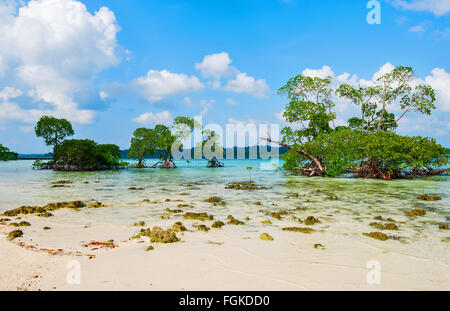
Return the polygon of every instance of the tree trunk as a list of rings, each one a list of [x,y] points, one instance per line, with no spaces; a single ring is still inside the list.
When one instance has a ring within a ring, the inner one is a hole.
[[[277,144],[281,146],[283,146],[300,154],[310,159],[311,161],[315,166],[314,168],[300,168],[303,172],[308,173],[309,171],[309,176],[321,176],[325,175],[325,170],[322,164],[317,158],[302,150],[301,150],[280,142],[272,140],[271,138],[261,138],[264,140],[268,142]]]

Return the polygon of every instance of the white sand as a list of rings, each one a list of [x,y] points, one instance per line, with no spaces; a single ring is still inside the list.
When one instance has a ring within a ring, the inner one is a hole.
[[[119,248],[91,250],[80,246],[94,236],[100,241],[113,238],[117,241],[126,240],[140,229],[136,228],[119,228],[106,225],[88,229],[53,224],[52,235],[39,229],[46,220],[33,219],[33,227],[22,230],[26,233],[23,238],[16,239],[14,243],[7,240],[4,235],[12,229],[2,225],[0,243],[0,290],[197,290],[450,290],[450,268],[447,243],[443,243],[444,249],[438,260],[431,260],[427,254],[427,241],[402,245],[397,241],[378,241],[355,234],[336,236],[334,232],[316,232],[310,235],[285,232],[274,226],[267,226],[266,231],[276,239],[271,242],[259,240],[260,232],[245,227],[226,226],[221,230],[212,230],[208,233],[200,232],[188,232],[181,237],[183,242],[167,245],[155,245],[155,251],[145,252],[149,242],[139,243],[135,240],[126,243],[118,242]],[[84,254],[96,254],[96,259],[71,255],[50,255],[44,252],[25,249],[16,244],[21,241],[42,248],[56,248],[66,246],[65,250],[80,251]],[[68,261],[78,260],[81,268],[81,285],[67,285]],[[381,265],[381,284],[369,285],[366,280],[368,272],[367,262],[377,260]],[[312,246],[317,243],[325,245],[326,249],[316,249]],[[219,242],[224,244],[218,245],[208,242]]]

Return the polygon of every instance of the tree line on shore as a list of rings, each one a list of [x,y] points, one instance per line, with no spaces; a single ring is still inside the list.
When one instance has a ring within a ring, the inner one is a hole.
[[[357,177],[389,180],[399,178],[434,175],[449,172],[445,167],[448,163],[449,151],[431,138],[403,136],[396,133],[399,123],[408,113],[415,112],[429,117],[435,108],[436,94],[430,86],[417,83],[412,68],[400,66],[378,78],[376,82],[366,86],[345,84],[334,87],[332,77],[323,78],[298,75],[290,79],[279,91],[279,95],[287,97],[288,101],[283,115],[288,125],[282,131],[282,142],[274,141],[271,137],[261,138],[271,143],[277,144],[289,151],[282,155],[285,170],[309,176],[337,176],[350,173]],[[200,158],[204,157],[208,162],[208,167],[220,167],[224,165],[216,158],[223,158],[223,148],[219,143],[219,136],[213,131],[204,129],[192,118],[180,116],[175,118],[171,127],[159,124],[152,128],[139,128],[134,131],[127,157],[136,160],[135,168],[144,168],[146,158],[158,155],[159,161],[152,165],[153,168],[176,168],[173,153],[183,150],[182,141],[188,137],[195,128],[200,128],[203,137],[193,152],[201,151]],[[53,147],[54,160],[46,163],[38,160],[34,166],[41,169],[72,170],[76,171],[127,168],[129,163],[121,161],[121,152],[118,146],[111,144],[98,144],[91,140],[67,139],[75,134],[71,124],[68,120],[45,116],[40,119],[35,128],[36,135],[43,138],[46,144]],[[360,115],[349,119],[346,126],[336,126],[335,98],[351,102],[359,108]],[[0,145],[0,159],[14,159],[18,156]]]

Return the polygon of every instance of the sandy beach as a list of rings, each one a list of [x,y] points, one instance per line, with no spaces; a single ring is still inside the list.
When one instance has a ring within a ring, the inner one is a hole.
[[[263,189],[251,191],[226,189],[227,182],[245,179],[240,164],[225,170],[194,173],[195,168],[181,168],[175,172],[152,170],[132,170],[101,175],[84,173],[31,172],[23,162],[18,169],[4,170],[2,189],[8,196],[2,196],[2,212],[25,205],[38,205],[82,199],[86,207],[78,209],[64,208],[52,211],[53,217],[38,217],[34,214],[3,217],[0,228],[0,290],[295,290],[450,290],[450,255],[447,230],[439,230],[439,223],[445,223],[448,216],[448,206],[444,179],[392,182],[365,181],[348,179],[306,179],[302,177],[290,177],[271,171],[254,171],[254,179]],[[166,230],[181,221],[187,230],[176,234],[180,241],[168,244],[151,243],[148,237],[132,239],[141,229],[159,227]],[[385,242],[362,234],[379,231],[373,227],[373,222],[383,224],[394,223],[399,230],[382,230],[388,238]],[[424,188],[429,192],[440,194],[445,199],[435,202],[417,201],[417,192],[411,185]],[[215,219],[205,221],[184,219],[188,212],[209,214]],[[408,211],[418,207],[424,208],[426,215],[419,217],[407,216]],[[14,229],[22,230],[23,236],[10,241],[6,236]],[[79,267],[79,284],[68,281],[75,268]],[[73,182],[62,187],[54,188],[52,182],[65,179]],[[8,174],[14,174],[22,187],[6,182]],[[224,205],[206,202],[212,195],[223,199]],[[288,232],[282,228],[306,228],[307,232]],[[27,222],[32,226],[13,228],[11,223]],[[243,223],[238,225],[228,224],[230,215]],[[226,224],[221,229],[211,228],[216,220]],[[100,208],[88,208],[89,203],[103,201]],[[259,238],[265,232],[274,239],[269,241]],[[313,217],[320,222],[307,224],[307,217]],[[199,231],[198,225],[205,225],[210,231]],[[133,226],[140,221],[146,222],[144,226]],[[138,185],[144,190],[129,190]],[[95,244],[113,240],[113,244]],[[361,192],[367,194],[359,200]],[[146,251],[151,244],[154,250]]]

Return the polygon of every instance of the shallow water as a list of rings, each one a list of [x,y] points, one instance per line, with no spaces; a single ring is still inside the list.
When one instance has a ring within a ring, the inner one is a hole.
[[[112,228],[128,228],[135,222],[143,220],[150,226],[157,225],[168,227],[176,221],[181,220],[182,216],[168,215],[165,208],[176,209],[179,203],[194,205],[193,209],[185,208],[185,212],[206,212],[214,215],[215,220],[226,221],[226,216],[231,215],[240,220],[248,216],[251,220],[246,222],[245,232],[281,231],[282,227],[306,227],[291,216],[303,219],[311,215],[319,218],[322,223],[312,227],[321,232],[331,233],[335,237],[352,237],[378,246],[380,242],[387,249],[450,263],[449,235],[447,231],[438,229],[438,224],[450,222],[450,176],[444,176],[422,179],[392,181],[366,180],[350,178],[310,178],[289,175],[279,170],[271,170],[273,162],[258,160],[225,160],[225,168],[206,169],[206,162],[194,160],[190,163],[178,161],[179,168],[175,170],[149,169],[132,169],[117,171],[93,172],[70,172],[32,171],[32,161],[0,162],[0,212],[26,205],[44,205],[51,202],[80,200],[86,202],[101,201],[108,207],[97,209],[83,209],[79,211],[56,211],[50,222],[76,226],[91,226],[100,225]],[[384,243],[364,237],[360,233],[378,231],[368,225],[379,215],[393,218],[400,227],[399,231],[384,231],[391,238]],[[234,181],[247,181],[251,178],[259,185],[269,189],[252,191],[225,190],[226,183]],[[418,201],[417,197],[424,193],[442,196],[442,201],[430,202]],[[223,208],[203,201],[212,196],[218,196],[227,202]],[[415,208],[424,208],[428,214],[423,217],[407,217],[406,213]],[[291,213],[282,220],[273,219],[268,213],[282,210]],[[59,180],[69,180],[74,183],[61,188],[52,188],[51,183]],[[265,220],[271,220],[272,225],[261,224]],[[295,233],[284,233],[290,237],[300,235]],[[129,190],[130,186],[145,190]],[[252,172],[247,171],[247,167],[253,167]],[[146,198],[151,202],[143,202]],[[254,204],[261,201],[261,205]]]

